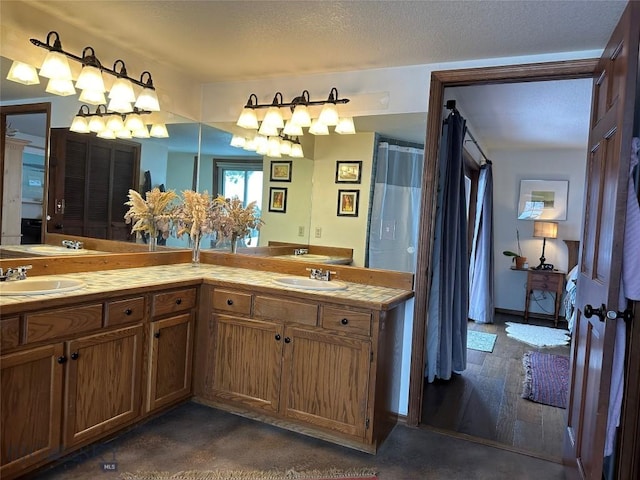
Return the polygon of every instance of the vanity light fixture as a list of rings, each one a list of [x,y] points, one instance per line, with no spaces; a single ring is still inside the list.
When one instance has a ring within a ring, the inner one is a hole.
[[[20,61],[14,60],[7,76],[7,79],[25,85],[39,84],[40,82],[37,71],[32,65]]]
[[[82,105],[78,113],[74,118],[70,127],[70,131],[78,133],[90,133],[89,123],[88,125],[87,117],[90,113],[88,105]]]
[[[168,138],[169,134],[165,124],[163,123],[155,123],[151,126],[150,135],[151,137],[160,138]]]
[[[304,154],[298,138],[294,138],[285,134],[277,136],[267,137],[257,134],[250,138],[243,137],[239,135],[233,135],[229,145],[249,151],[253,151],[260,155],[264,155],[275,158],[280,158],[284,155],[295,158],[303,158]]]
[[[251,94],[238,119],[237,125],[243,128],[255,130],[260,129],[260,133],[269,136],[277,136],[276,130],[284,129],[283,133],[290,135],[302,135],[302,127],[313,128],[319,134],[329,134],[328,129],[324,132],[327,126],[339,125],[340,119],[336,105],[349,103],[350,99],[344,98],[339,98],[337,88],[333,87],[326,100],[310,100],[308,91],[304,90],[301,95],[296,97],[289,102],[284,102],[281,91],[276,93],[271,104],[259,104],[256,94]],[[309,108],[311,106],[323,106],[319,119],[325,127],[318,125],[314,128]],[[287,108],[291,110],[291,118],[284,124],[281,108]],[[263,120],[259,123],[256,112],[259,109],[268,109]],[[345,127],[341,128],[343,134],[348,132],[349,128]],[[355,127],[352,132],[355,133]]]
[[[106,103],[106,99],[104,93],[104,92],[86,89],[81,92],[79,99],[80,102],[87,103],[93,105],[101,105]]]
[[[168,133],[165,125],[159,123],[154,125],[155,130],[150,134],[141,115],[147,115],[153,113],[149,111],[140,110],[134,107],[132,111],[124,113],[114,112],[109,112],[106,105],[99,105],[93,114],[87,105],[82,105],[73,120],[70,130],[79,133],[86,133],[95,132],[99,138],[131,138],[132,136],[138,138],[149,138],[150,136],[163,137],[168,137]]]
[[[329,135],[328,126],[319,119],[317,119],[312,122],[308,132],[314,135]]]
[[[116,60],[112,69],[106,67],[98,60],[92,47],[86,47],[83,51],[81,57],[63,50],[58,32],[50,31],[44,42],[35,38],[30,39],[32,44],[48,51],[47,55],[39,71],[40,76],[50,79],[45,91],[58,95],[72,95],[76,93],[72,80],[72,75],[68,59],[78,62],[83,66],[75,86],[83,92],[81,101],[93,104],[103,99],[98,94],[106,91],[102,74],[106,73],[116,77],[112,90],[109,94],[110,101],[115,101],[112,109],[110,104],[110,110],[122,113],[132,110],[131,104],[135,102],[135,107],[142,110],[151,111],[161,111],[150,71],[144,71],[141,75],[139,80],[128,76],[123,60]],[[25,84],[40,83],[21,73],[11,73],[6,77],[10,80]],[[142,90],[136,101],[132,85],[140,86]],[[15,60],[12,69],[21,72],[25,69]],[[27,66],[34,70],[34,66]]]
[[[335,128],[335,132],[342,135],[347,134],[355,134],[356,132],[354,124],[352,117],[341,117],[338,123]]]

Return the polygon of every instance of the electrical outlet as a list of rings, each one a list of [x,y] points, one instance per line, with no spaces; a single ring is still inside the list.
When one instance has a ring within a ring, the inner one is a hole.
[[[298,229],[298,235],[299,237],[303,237],[305,234],[305,227],[303,226],[299,226]]]
[[[315,238],[321,238],[322,232],[322,228],[320,227],[315,227]]]

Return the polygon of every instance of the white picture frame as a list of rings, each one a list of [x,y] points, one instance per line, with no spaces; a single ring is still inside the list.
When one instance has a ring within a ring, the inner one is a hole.
[[[520,220],[566,220],[567,214],[568,181],[530,180],[521,180],[520,185],[520,191],[518,203],[518,214],[517,218]]]

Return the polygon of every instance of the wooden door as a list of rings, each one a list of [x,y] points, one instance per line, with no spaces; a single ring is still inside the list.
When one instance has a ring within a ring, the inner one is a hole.
[[[189,313],[156,321],[151,323],[150,348],[151,354],[148,397],[148,412],[178,400],[189,396],[191,392],[193,337],[193,314]]]
[[[41,461],[52,458],[59,452],[62,409],[62,389],[64,361],[62,343],[37,348],[1,357],[1,457],[0,478],[12,478],[19,472]]]
[[[366,417],[370,366],[371,362],[371,344],[369,340],[341,336],[298,328],[285,328],[285,350],[281,399],[281,413],[290,418],[359,438],[364,438],[368,424]]]
[[[257,408],[271,412],[278,412],[283,341],[282,326],[272,322],[259,321],[221,315],[215,315],[214,336],[214,352],[212,388],[213,396],[223,400],[230,400],[237,404],[241,403],[253,408]]]
[[[594,73],[594,86],[585,195],[585,211],[580,256],[576,306],[578,310],[571,356],[572,370],[571,388],[564,456],[570,478],[601,479],[611,377],[616,320],[607,318],[607,312],[617,312],[621,269],[621,247],[624,229],[628,174],[632,140],[638,61],[638,44],[640,37],[640,3],[630,2],[612,36]],[[601,310],[600,315],[590,314],[588,305]]]
[[[136,419],[140,412],[140,385],[142,369],[142,337],[143,327],[139,325],[89,336],[67,342],[67,376],[65,398],[66,415],[64,433],[65,446],[68,447],[99,436]]]

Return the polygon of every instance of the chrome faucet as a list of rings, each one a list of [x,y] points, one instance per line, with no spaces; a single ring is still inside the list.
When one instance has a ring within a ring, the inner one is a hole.
[[[319,280],[324,281],[330,281],[331,279],[331,275],[335,275],[337,273],[334,271],[324,270],[320,268],[309,268],[306,270],[310,271],[310,278]]]
[[[64,240],[60,243],[67,248],[74,249],[78,250],[83,248],[83,242],[79,241],[68,240]]]
[[[294,249],[294,254],[295,256],[309,254],[308,249],[304,248],[297,248],[299,249]]]
[[[1,267],[0,269],[0,281],[6,281],[23,280],[27,278],[27,270],[32,268],[32,265],[28,265],[24,266],[21,266],[13,268],[8,268],[5,273]]]

